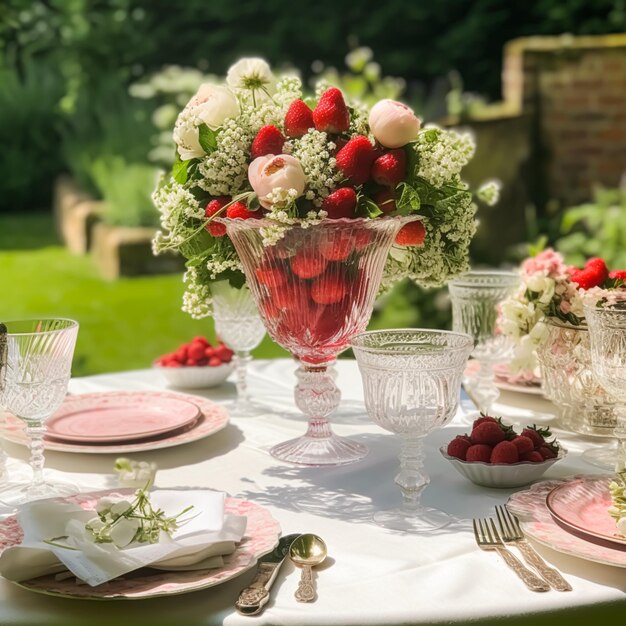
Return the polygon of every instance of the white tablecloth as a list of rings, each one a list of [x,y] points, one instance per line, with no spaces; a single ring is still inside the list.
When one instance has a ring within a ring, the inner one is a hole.
[[[254,361],[249,377],[253,397],[267,406],[267,413],[257,417],[233,419],[226,429],[208,438],[187,445],[131,456],[158,462],[158,487],[203,486],[219,489],[266,506],[281,525],[283,533],[313,532],[326,539],[330,558],[317,572],[318,598],[313,604],[300,604],[293,598],[300,572],[287,562],[274,585],[272,600],[260,617],[242,617],[232,609],[239,592],[252,578],[253,570],[225,584],[183,596],[131,602],[91,602],[40,596],[0,580],[0,624],[181,624],[225,624],[229,626],[257,624],[421,624],[507,618],[507,623],[524,623],[524,616],[532,612],[534,625],[557,619],[569,622],[572,610],[590,617],[626,613],[626,570],[583,561],[537,545],[541,554],[564,573],[575,589],[570,593],[551,592],[540,594],[529,592],[495,553],[482,552],[475,544],[469,518],[492,515],[494,505],[504,503],[511,491],[481,488],[466,481],[439,454],[437,447],[470,427],[462,407],[451,424],[427,437],[427,468],[432,480],[422,500],[459,518],[459,523],[429,535],[409,535],[382,529],[371,522],[372,510],[397,506],[401,496],[393,481],[397,468],[398,439],[369,422],[363,407],[360,376],[355,361],[338,361],[338,384],[343,394],[342,406],[331,420],[338,435],[351,435],[370,446],[371,453],[362,462],[333,468],[299,468],[276,461],[267,452],[273,444],[304,433],[306,423],[293,404],[294,363],[288,360]],[[47,453],[47,467],[64,472],[85,487],[98,488],[110,485],[113,455]],[[132,390],[163,389],[166,384],[157,371],[146,370],[74,379],[70,384],[71,393],[124,389]],[[519,425],[553,422],[553,407],[540,397],[504,391],[495,410]],[[566,459],[552,467],[545,477],[562,477],[578,473],[600,473],[579,458],[581,451],[600,442],[555,431],[570,452]],[[230,383],[202,394],[219,402],[233,398],[235,386]],[[11,455],[26,458],[25,449],[10,443],[6,447]]]

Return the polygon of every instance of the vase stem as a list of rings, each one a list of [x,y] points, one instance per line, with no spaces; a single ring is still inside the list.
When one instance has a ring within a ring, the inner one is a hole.
[[[43,473],[44,463],[44,442],[43,440],[46,429],[45,425],[40,423],[27,423],[26,431],[30,442],[30,465],[33,473],[31,482],[28,491],[39,492],[44,484],[44,477]]]
[[[252,359],[248,350],[236,350],[234,356],[236,372],[237,405],[246,405],[249,401],[249,396],[247,378],[247,371],[248,365]]]
[[[419,508],[421,495],[425,487],[429,484],[430,480],[428,476],[424,473],[424,462],[423,439],[420,437],[407,437],[402,440],[400,455],[400,471],[395,478],[395,483],[400,487],[403,498],[403,508],[408,511],[414,511]]]

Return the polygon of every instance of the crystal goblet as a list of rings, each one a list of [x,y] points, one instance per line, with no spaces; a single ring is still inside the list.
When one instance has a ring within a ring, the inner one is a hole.
[[[234,353],[234,357],[236,369],[236,378],[237,398],[232,412],[238,416],[248,416],[256,414],[261,410],[251,401],[248,389],[247,378],[247,367],[252,359],[250,352],[259,345],[266,333],[264,325],[255,302],[249,290],[245,285],[240,288],[233,287],[226,281],[217,281],[210,286],[213,298],[213,316],[217,335]]]
[[[45,319],[6,321],[6,361],[4,368],[0,367],[0,403],[6,410],[25,422],[30,444],[30,464],[32,471],[32,479],[29,485],[9,496],[2,495],[3,502],[15,505],[32,500],[70,494],[76,491],[75,485],[45,481],[44,476],[44,447],[43,438],[46,430],[45,422],[60,406],[66,394],[71,372],[71,366],[78,330],[78,322],[68,319],[50,318]]]
[[[452,519],[446,512],[420,505],[420,496],[430,480],[424,469],[423,438],[433,430],[446,424],[454,415],[458,405],[463,371],[473,346],[472,339],[466,334],[445,331],[414,329],[392,329],[366,332],[353,337],[351,343],[363,379],[365,402],[368,414],[379,426],[402,437],[400,456],[400,471],[394,480],[402,492],[403,502],[402,508],[374,513],[374,521],[384,527],[407,532],[427,532],[447,525]]]
[[[614,454],[613,463],[619,471],[626,467],[626,295],[620,297],[616,294],[613,299],[607,302],[601,302],[597,305],[585,304],[585,316],[588,327],[591,347],[591,356],[594,376],[600,384],[618,403],[615,408],[616,416],[616,423],[614,434],[617,440],[617,448]],[[590,453],[586,452],[584,457]]]
[[[299,224],[283,225],[267,219],[216,219],[224,224],[242,262],[249,287],[256,301],[268,332],[274,341],[292,353],[300,363],[296,373],[298,381],[295,390],[295,404],[308,418],[308,429],[305,435],[274,446],[269,452],[278,459],[303,465],[320,466],[350,463],[365,457],[368,450],[362,443],[333,434],[327,417],[339,406],[340,393],[335,383],[332,365],[337,355],[347,348],[350,337],[364,330],[369,320],[387,256],[396,235],[402,226],[418,218],[410,216],[327,220],[304,228]]]
[[[519,283],[519,276],[512,272],[492,270],[472,271],[449,282],[448,288],[452,303],[453,331],[470,334],[474,341],[474,349],[471,356],[477,360],[480,366],[475,378],[469,381],[469,386],[481,412],[488,414],[493,404],[499,396],[499,391],[494,382],[494,366],[512,356],[513,346],[511,338],[499,332],[497,322],[499,304],[508,296]]]

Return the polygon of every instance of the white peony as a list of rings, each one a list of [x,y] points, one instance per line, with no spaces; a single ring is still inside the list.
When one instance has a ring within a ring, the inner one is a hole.
[[[254,91],[258,90],[271,94],[275,92],[276,80],[268,63],[264,59],[251,57],[252,58],[242,58],[229,68],[226,78],[227,84],[233,89],[242,89]]]
[[[526,283],[528,289],[533,292],[539,294],[539,298],[538,299],[540,303],[548,305],[554,296],[555,290],[555,280],[543,274],[534,274],[529,276]]]
[[[248,176],[250,184],[257,195],[262,206],[268,209],[272,207],[272,198],[267,196],[278,189],[285,190],[293,190],[292,195],[294,199],[302,195],[305,187],[306,178],[299,160],[289,154],[259,156],[253,160],[248,169]]]

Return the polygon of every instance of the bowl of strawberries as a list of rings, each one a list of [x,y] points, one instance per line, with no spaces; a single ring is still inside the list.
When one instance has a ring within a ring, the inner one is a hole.
[[[204,337],[198,336],[188,343],[183,344],[173,352],[162,355],[154,362],[154,367],[162,372],[170,385],[174,387],[193,389],[208,388],[217,386],[224,382],[234,369],[233,356],[233,351],[221,342],[214,346]]]
[[[551,434],[550,429],[529,425],[518,434],[512,426],[504,423],[501,418],[482,415],[473,422],[471,434],[459,435],[440,448],[441,453],[459,473],[477,485],[495,488],[513,488],[527,485],[540,478],[548,468],[566,456],[566,451]]]

